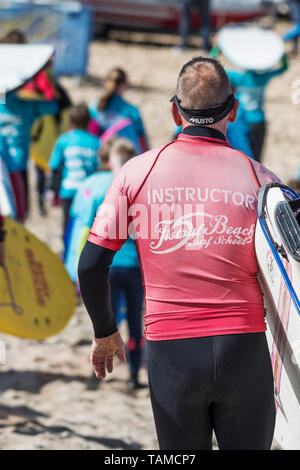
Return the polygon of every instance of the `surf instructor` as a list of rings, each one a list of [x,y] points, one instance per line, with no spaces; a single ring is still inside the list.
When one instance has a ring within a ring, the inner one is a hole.
[[[258,269],[254,247],[258,186],[278,179],[263,166],[230,147],[226,138],[227,125],[236,119],[238,106],[225,71],[219,62],[213,59],[196,57],[184,65],[178,77],[176,94],[171,100],[171,112],[176,125],[182,126],[182,132],[176,141],[132,159],[126,164],[115,178],[97,215],[79,262],[79,277],[82,297],[95,329],[90,361],[98,378],[112,371],[114,354],[125,360],[123,343],[112,315],[109,286],[109,267],[116,251],[120,249],[128,236],[127,228],[135,236],[142,270],[146,304],[145,327],[150,394],[159,445],[160,449],[189,449],[208,450],[212,448],[212,431],[216,436],[219,449],[244,450],[270,449],[274,432],[275,412],[272,368],[265,333],[266,328],[262,295],[256,276]]]

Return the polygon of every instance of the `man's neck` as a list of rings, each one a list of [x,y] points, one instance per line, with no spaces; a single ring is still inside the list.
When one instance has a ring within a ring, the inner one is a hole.
[[[217,139],[222,141],[227,142],[226,136],[221,132],[218,129],[206,126],[186,126],[182,131],[183,134],[195,137],[203,137],[211,139]]]
[[[220,132],[226,137],[227,132],[227,128],[228,122],[224,123],[224,121],[220,121],[222,122],[219,122],[209,126],[203,126],[211,129],[215,129],[215,130]],[[194,125],[187,122],[184,122],[182,128],[183,130],[188,127],[198,127]]]

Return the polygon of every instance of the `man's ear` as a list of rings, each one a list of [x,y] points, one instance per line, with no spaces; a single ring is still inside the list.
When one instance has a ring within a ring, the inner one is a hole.
[[[181,126],[182,124],[182,118],[175,103],[173,102],[171,102],[171,104],[170,108],[172,116],[174,121],[177,126]]]
[[[235,121],[236,120],[239,107],[239,103],[238,99],[235,99],[233,107],[229,114],[229,119],[228,119],[231,123]]]

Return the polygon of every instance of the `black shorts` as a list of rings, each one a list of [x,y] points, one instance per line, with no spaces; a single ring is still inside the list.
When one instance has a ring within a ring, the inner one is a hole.
[[[212,432],[215,432],[219,449],[236,450],[266,450],[271,448],[275,422],[275,410],[273,376],[271,362],[265,333],[247,333],[198,338],[161,341],[147,341],[147,360],[148,364],[150,393],[158,440],[161,449],[184,450],[188,449],[199,450],[208,450],[212,448]]]

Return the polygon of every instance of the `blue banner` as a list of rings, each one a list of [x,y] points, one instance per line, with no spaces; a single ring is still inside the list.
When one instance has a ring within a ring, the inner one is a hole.
[[[92,33],[92,12],[90,7],[82,5],[78,2],[52,2],[40,4],[29,2],[0,1],[0,30],[2,39],[9,31],[17,29],[25,33],[28,43],[39,44],[53,44],[55,48],[54,70],[56,75],[81,76],[86,74],[88,59],[88,48]]]

